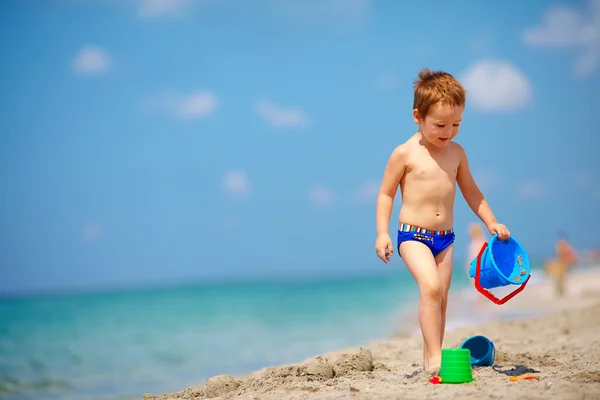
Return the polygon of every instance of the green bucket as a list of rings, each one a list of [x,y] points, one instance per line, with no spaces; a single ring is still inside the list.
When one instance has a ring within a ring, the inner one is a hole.
[[[465,383],[473,381],[472,369],[469,349],[442,349],[442,356],[440,374],[442,384],[443,383]]]

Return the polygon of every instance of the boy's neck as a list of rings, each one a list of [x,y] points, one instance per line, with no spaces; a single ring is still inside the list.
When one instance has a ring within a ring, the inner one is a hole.
[[[417,131],[417,132],[419,140],[419,143],[424,147],[431,153],[436,154],[440,154],[444,153],[447,149],[444,147],[445,148],[440,148],[434,145],[428,141],[420,130]]]

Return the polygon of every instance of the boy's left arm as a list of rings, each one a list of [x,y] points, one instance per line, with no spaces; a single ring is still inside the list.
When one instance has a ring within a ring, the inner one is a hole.
[[[461,146],[457,144],[459,153],[460,161],[457,173],[457,183],[465,200],[471,209],[481,220],[486,226],[491,235],[498,234],[499,240],[504,240],[510,238],[510,233],[506,226],[497,222],[495,217],[487,201],[474,180],[469,167],[468,159],[464,150]]]

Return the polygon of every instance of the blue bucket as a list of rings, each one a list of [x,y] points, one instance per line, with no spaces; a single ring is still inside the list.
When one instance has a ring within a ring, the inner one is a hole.
[[[460,348],[470,350],[471,366],[492,366],[494,362],[496,353],[494,343],[484,336],[478,335],[476,336],[472,336],[468,338],[461,344]]]
[[[499,240],[495,234],[490,240],[481,257],[480,274],[480,284],[483,288],[488,289],[504,286],[511,284],[516,285],[521,285],[526,281],[530,274],[530,266],[529,259],[525,251],[518,241],[512,237],[506,240]],[[477,262],[477,257],[470,262],[469,274],[471,278],[475,278],[475,274]]]

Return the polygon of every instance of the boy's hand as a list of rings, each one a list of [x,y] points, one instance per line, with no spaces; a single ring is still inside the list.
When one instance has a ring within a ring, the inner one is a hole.
[[[487,226],[487,227],[491,235],[497,234],[499,239],[502,240],[506,240],[506,239],[510,238],[510,232],[506,226],[502,224],[498,223],[492,223]]]
[[[393,253],[393,245],[389,234],[383,233],[378,235],[376,241],[375,246],[376,252],[379,258],[385,263],[389,262]]]

